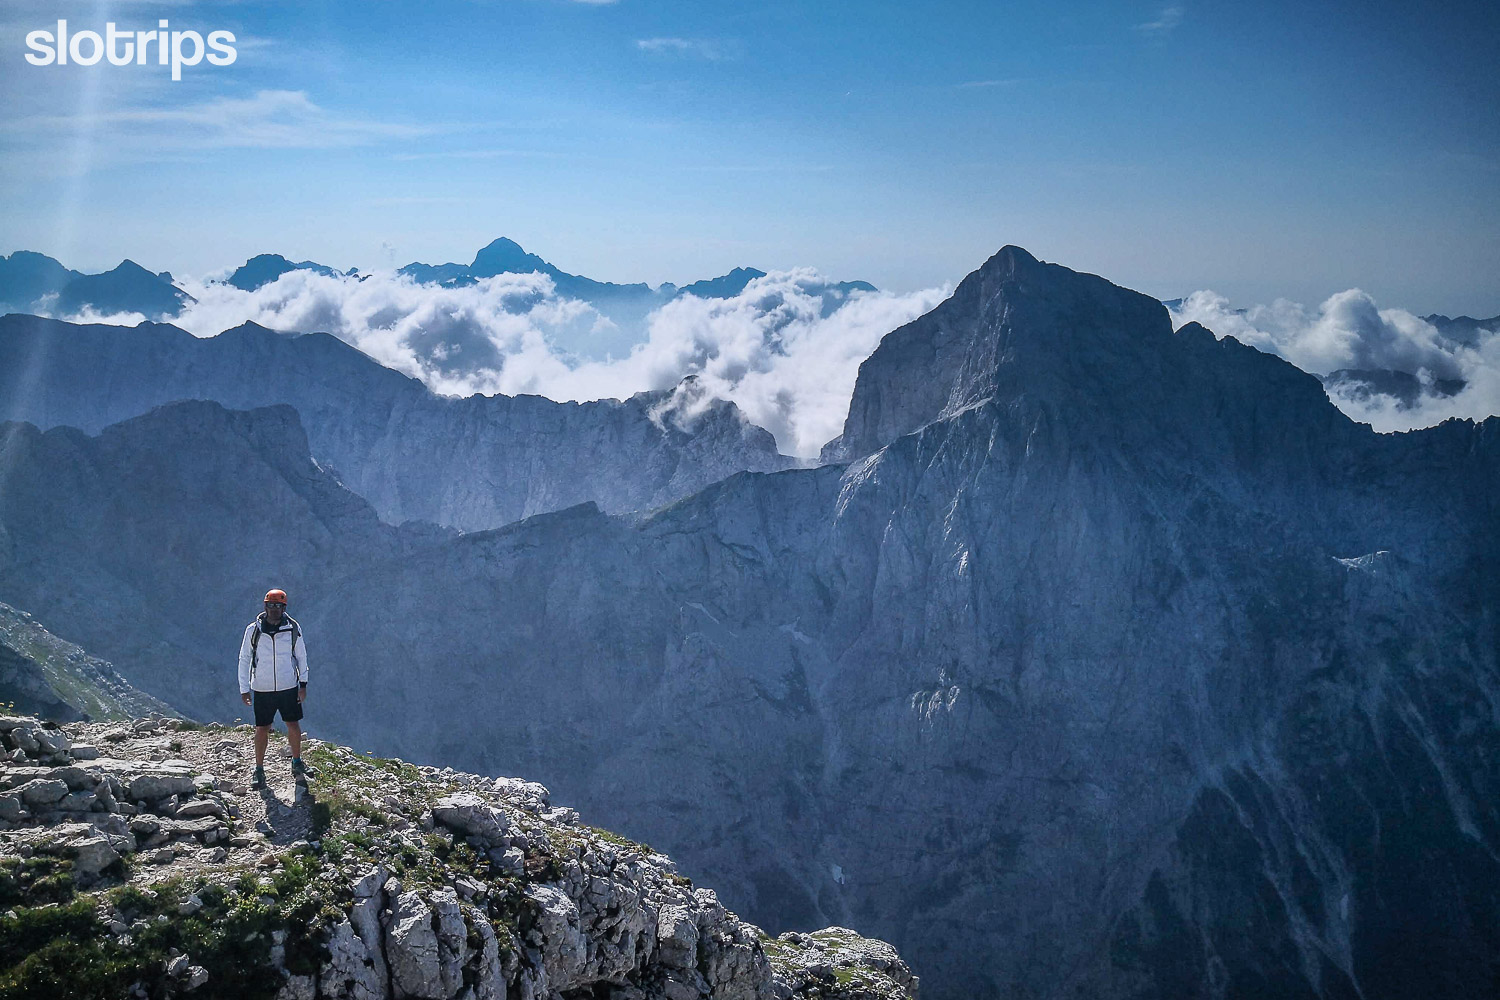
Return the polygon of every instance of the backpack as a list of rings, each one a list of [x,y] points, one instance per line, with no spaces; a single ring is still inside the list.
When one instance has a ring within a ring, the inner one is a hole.
[[[253,625],[251,644],[252,658],[250,668],[250,677],[253,683],[257,664],[257,650],[259,638],[262,633],[259,617]],[[295,649],[297,640],[300,636],[300,626],[291,616],[283,614],[283,617],[290,623],[292,632],[292,647],[291,658],[297,677],[300,683],[300,673],[298,666]]]

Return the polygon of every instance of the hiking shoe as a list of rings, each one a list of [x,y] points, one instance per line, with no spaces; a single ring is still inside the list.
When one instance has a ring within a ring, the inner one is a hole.
[[[294,776],[301,778],[305,778],[315,776],[315,772],[308,768],[300,758],[293,758],[291,764],[291,770]]]
[[[267,785],[264,767],[256,767],[254,770],[251,784],[251,788],[264,789]]]

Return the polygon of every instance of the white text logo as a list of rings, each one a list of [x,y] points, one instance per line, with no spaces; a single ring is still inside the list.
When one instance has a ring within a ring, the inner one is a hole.
[[[171,67],[171,79],[181,81],[182,66],[197,66],[206,59],[211,65],[224,66],[233,64],[237,57],[234,33],[222,30],[210,32],[206,38],[195,30],[180,31],[170,30],[167,19],[161,19],[155,31],[121,31],[113,21],[106,24],[104,33],[88,30],[69,33],[67,20],[58,20],[55,31],[39,30],[28,32],[26,60],[34,66],[65,65],[71,63],[84,66],[93,66],[104,60],[115,66],[154,64]]]

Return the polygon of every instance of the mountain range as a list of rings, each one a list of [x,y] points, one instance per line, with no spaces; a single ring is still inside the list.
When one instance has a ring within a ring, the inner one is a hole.
[[[1383,436],[1339,413],[1314,375],[1191,323],[1176,331],[1157,300],[1004,247],[930,313],[892,332],[862,366],[844,429],[819,468],[737,472],[654,509],[613,514],[592,500],[463,535],[414,521],[394,528],[327,453],[329,415],[231,400],[180,402],[88,431],[11,422],[0,434],[0,595],[111,662],[135,684],[199,718],[233,718],[232,645],[267,585],[285,586],[317,664],[308,721],[321,735],[458,768],[532,774],[612,828],[670,849],[752,922],[811,929],[836,922],[891,941],[922,978],[927,997],[1469,997],[1500,982],[1500,636],[1500,542],[1500,417]],[[86,358],[111,343],[99,332],[10,320],[0,340],[27,371],[0,395],[63,416],[62,396],[88,393],[69,373],[115,370]],[[454,424],[417,422],[387,439],[413,460],[451,446]],[[337,353],[333,340],[249,332],[244,342]],[[370,392],[328,377],[318,394],[334,410]],[[241,353],[197,360],[243,376]],[[468,434],[488,423],[487,402],[470,404]],[[137,328],[143,354],[161,329]],[[48,360],[77,341],[71,362]]]
[[[695,282],[680,288],[668,282],[654,288],[644,283],[616,284],[566,272],[507,238],[498,238],[477,252],[472,264],[447,263],[436,265],[413,262],[397,270],[418,283],[460,288],[500,274],[542,274],[551,279],[558,296],[586,301],[613,324],[614,330],[595,330],[590,337],[564,345],[584,357],[622,356],[644,338],[646,319],[652,311],[686,294],[700,298],[728,298],[740,294],[752,280],[767,276],[765,271],[741,266],[722,276]],[[175,285],[171,273],[153,274],[128,259],[112,271],[93,275],[72,271],[53,258],[29,250],[0,257],[0,311],[72,316],[88,311],[101,316],[135,312],[157,322],[177,318],[194,297]],[[296,263],[278,254],[268,253],[254,256],[224,279],[224,283],[250,293],[290,272],[305,271],[331,277],[360,278],[358,269],[339,270],[307,259]],[[875,292],[875,286],[863,281],[826,282],[809,289],[822,298],[824,314],[834,310],[855,292]]]
[[[67,268],[53,258],[30,251],[17,251],[6,257],[0,256],[0,310],[22,312],[47,311],[74,314],[90,310],[101,315],[134,312],[149,316],[176,316],[194,298],[176,286],[169,271],[155,274],[127,259],[111,271],[95,274],[84,274]]]
[[[170,325],[146,323],[137,326],[79,325],[22,315],[0,316],[0,419],[27,421],[45,429],[64,425],[92,432],[174,400],[207,399],[241,410],[282,403],[296,409],[313,455],[391,523],[417,519],[465,530],[495,527],[537,513],[592,500],[611,513],[660,506],[741,470],[774,471],[797,464],[779,452],[770,433],[748,422],[733,403],[709,398],[691,377],[673,389],[639,393],[625,400],[559,403],[539,396],[442,397],[328,334],[287,335],[249,323],[204,339]]]

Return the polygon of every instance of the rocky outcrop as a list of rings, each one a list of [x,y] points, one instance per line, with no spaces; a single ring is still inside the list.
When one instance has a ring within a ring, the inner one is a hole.
[[[23,801],[34,810],[0,822],[0,892],[6,930],[22,939],[52,927],[45,958],[3,948],[0,981],[40,992],[62,990],[81,995],[169,996],[234,994],[244,978],[280,998],[371,1000],[555,1000],[586,995],[614,1000],[875,1000],[913,1000],[918,982],[890,947],[840,928],[774,940],[725,909],[711,890],[694,887],[667,858],[615,835],[580,825],[573,810],[554,808],[539,784],[409,766],[314,742],[304,750],[316,768],[308,785],[278,780],[258,797],[247,794],[249,731],[144,719],[127,729],[75,726],[75,736],[113,744],[118,752],[147,751],[165,734],[187,758],[160,763],[131,756],[55,767],[0,767],[1,802]],[[54,735],[52,763],[66,756],[69,739],[34,719],[8,718],[0,732]],[[194,801],[222,803],[224,818],[195,826],[176,821]],[[74,787],[99,792],[90,806],[60,818],[55,801]],[[179,852],[172,847],[194,833],[220,848]],[[60,907],[68,920],[49,924]]]
[[[591,500],[610,513],[650,508],[678,499],[738,471],[771,471],[793,467],[794,460],[780,454],[770,433],[748,422],[735,405],[721,400],[695,408],[693,420],[661,419],[674,390],[644,392],[627,399],[562,404],[539,396],[442,397],[327,334],[285,335],[248,323],[211,338],[197,338],[173,326],[147,323],[135,328],[74,324],[19,315],[0,317],[0,420],[26,421],[44,430],[65,425],[92,433],[165,404],[186,399],[212,400],[234,410],[283,404],[296,408],[313,456],[392,524],[416,519],[465,530],[484,529]]]

